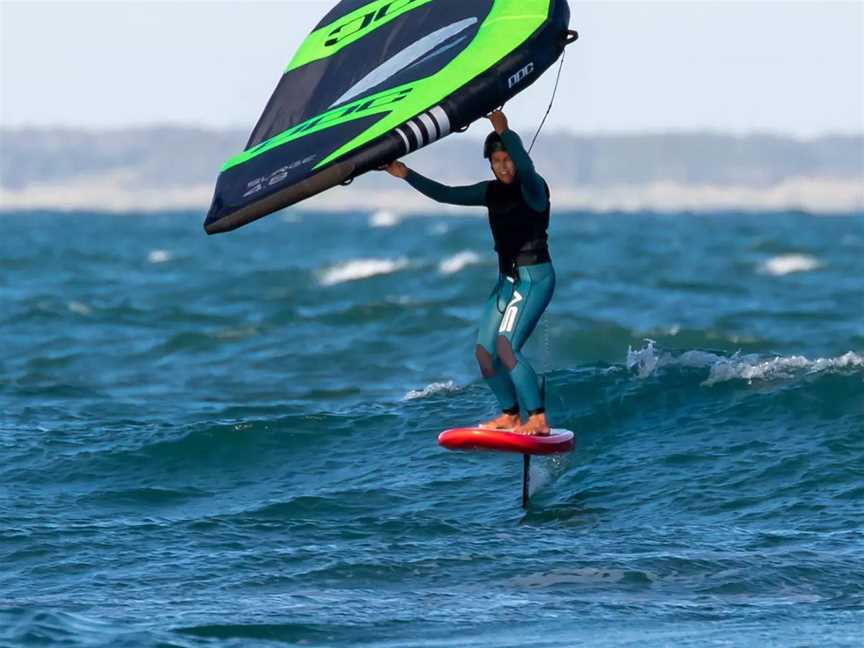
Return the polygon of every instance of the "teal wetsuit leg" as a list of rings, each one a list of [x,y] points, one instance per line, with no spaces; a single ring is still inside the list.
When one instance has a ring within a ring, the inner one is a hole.
[[[508,372],[497,355],[496,350],[496,338],[505,307],[512,295],[514,282],[502,273],[486,302],[480,320],[477,341],[477,345],[483,349],[488,356],[487,361],[491,366],[483,370],[484,380],[495,396],[502,411],[513,410],[517,405],[517,400],[515,388]],[[481,369],[485,361],[481,360]]]
[[[556,281],[554,269],[550,262],[517,268],[519,276],[514,288],[513,293],[498,327],[496,343],[496,354],[508,369],[511,380],[515,387],[520,407],[528,413],[541,409],[543,405],[537,376],[527,359],[520,351],[535,328],[553,295]]]
[[[543,407],[537,376],[521,350],[551,300],[555,285],[555,273],[551,262],[518,268],[519,276],[515,283],[503,275],[487,301],[480,323],[477,342],[491,357],[494,374],[484,378],[504,411],[512,408],[518,403],[527,413]]]

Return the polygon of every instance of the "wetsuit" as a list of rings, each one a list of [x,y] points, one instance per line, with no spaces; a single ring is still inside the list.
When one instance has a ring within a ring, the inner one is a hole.
[[[516,413],[521,409],[531,414],[544,411],[537,375],[521,351],[551,299],[555,285],[555,274],[548,251],[547,240],[550,207],[548,186],[535,169],[517,134],[507,129],[499,135],[517,171],[514,180],[510,185],[494,180],[466,186],[452,187],[435,182],[409,169],[406,179],[412,187],[438,202],[469,206],[486,206],[489,211],[489,221],[499,262],[499,278],[486,303],[479,324],[476,353],[484,378],[496,397],[502,410],[507,413]]]

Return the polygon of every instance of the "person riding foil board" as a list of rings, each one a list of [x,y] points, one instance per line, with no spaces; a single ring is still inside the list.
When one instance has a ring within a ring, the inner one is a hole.
[[[451,187],[433,181],[408,168],[401,160],[392,162],[383,168],[393,176],[404,179],[418,191],[437,202],[467,206],[486,206],[499,264],[498,280],[487,301],[480,320],[475,353],[483,378],[497,399],[502,414],[478,425],[482,428],[510,430],[524,435],[549,435],[537,374],[521,351],[551,299],[555,285],[555,275],[547,245],[550,204],[548,184],[537,172],[518,135],[509,129],[507,119],[501,110],[488,115],[494,129],[484,142],[484,158],[488,159],[495,179],[467,186]],[[522,411],[528,416],[525,421],[520,420]]]

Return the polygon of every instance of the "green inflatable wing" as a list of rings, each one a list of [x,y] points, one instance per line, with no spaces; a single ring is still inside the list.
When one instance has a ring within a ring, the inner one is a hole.
[[[208,233],[229,231],[351,179],[442,138],[490,112],[535,81],[560,56],[568,38],[569,6],[562,0],[342,0],[321,21],[292,58],[251,135],[245,150],[227,161],[222,168],[204,227]]]

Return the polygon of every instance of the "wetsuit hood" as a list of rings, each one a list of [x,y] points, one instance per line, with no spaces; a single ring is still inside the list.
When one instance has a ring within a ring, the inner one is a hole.
[[[506,147],[501,137],[498,133],[493,131],[485,139],[483,152],[484,158],[491,159],[492,154],[499,151],[506,151]]]

